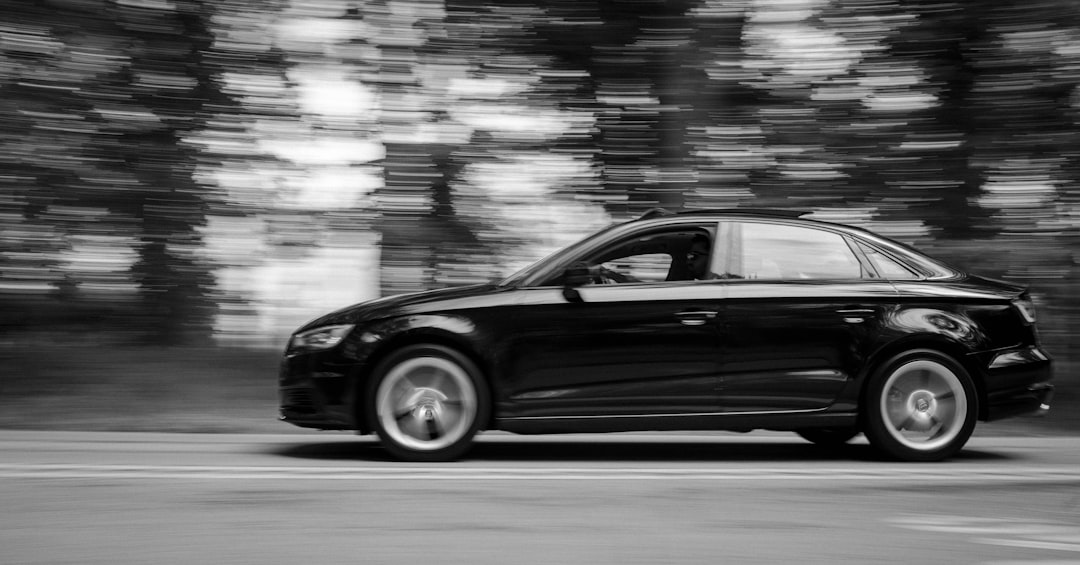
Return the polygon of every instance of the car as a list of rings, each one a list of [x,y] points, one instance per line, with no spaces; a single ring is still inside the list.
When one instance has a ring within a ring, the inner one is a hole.
[[[407,461],[446,461],[464,457],[479,431],[496,430],[525,434],[692,430],[750,431],[760,429],[791,431],[814,443],[839,448],[861,433],[884,457],[905,461],[938,461],[960,452],[978,422],[1047,412],[1053,392],[1051,358],[1040,345],[1032,296],[1025,287],[968,273],[869,230],[806,218],[807,214],[782,210],[733,209],[674,212],[656,210],[608,227],[501,280],[490,283],[389,296],[340,309],[307,323],[290,337],[279,372],[280,419],[296,426],[376,435],[390,456]]]

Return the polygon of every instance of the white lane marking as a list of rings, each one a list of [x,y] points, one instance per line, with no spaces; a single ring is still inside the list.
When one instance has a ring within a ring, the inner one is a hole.
[[[832,468],[787,469],[724,468],[615,468],[519,467],[373,466],[364,467],[252,466],[98,465],[74,464],[0,464],[0,478],[118,478],[161,479],[274,479],[302,477],[312,479],[342,480],[593,480],[730,480],[865,481],[910,480],[971,483],[983,481],[1022,482],[1080,482],[1080,470],[1071,467],[1033,468],[1020,467],[994,470],[954,469],[947,471],[930,470],[907,466],[857,470]],[[903,527],[915,528],[916,523],[899,523]]]
[[[913,516],[891,520],[894,524],[912,530],[944,533],[978,535],[994,535],[998,534],[1030,536],[1048,534],[1070,534],[1076,532],[1075,528],[1052,524],[1025,522],[1012,519],[951,516]]]
[[[1080,528],[1073,528],[1069,535],[1043,535],[1031,536],[1035,539],[1045,541],[1049,541],[1074,544],[1080,544]]]
[[[908,529],[949,534],[963,534],[981,537],[973,537],[968,540],[974,543],[1018,548],[1076,552],[1080,552],[1080,528],[1074,525],[1052,522],[1011,518],[993,518],[954,516],[915,515],[889,519],[894,525]],[[1029,563],[1046,563],[1042,561],[1033,561]],[[1071,562],[1075,565],[1080,565],[1080,562]]]
[[[1061,551],[1074,552],[1080,552],[1080,544],[1074,544],[1046,541],[1026,539],[988,538],[977,538],[972,541],[983,544],[1012,547],[1031,549],[1037,549]]]
[[[995,561],[983,562],[982,565],[1080,565],[1080,560],[1025,560],[1021,561]]]

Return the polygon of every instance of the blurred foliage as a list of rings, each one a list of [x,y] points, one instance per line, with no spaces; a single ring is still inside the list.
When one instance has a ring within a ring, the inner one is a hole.
[[[1043,327],[1054,352],[1072,356],[1068,337],[1080,333],[1080,189],[1080,127],[1080,6],[1070,0],[785,0],[28,0],[7,6],[0,31],[0,286],[1,337],[66,328],[70,337],[101,333],[168,343],[207,340],[216,332],[273,336],[322,308],[376,295],[482,281],[527,263],[608,222],[636,215],[648,208],[774,207],[813,210],[816,217],[866,226],[971,268],[1031,284],[1044,308]]]
[[[213,314],[211,270],[196,256],[201,243],[197,228],[204,223],[209,189],[195,181],[192,172],[199,155],[184,139],[202,126],[207,106],[224,104],[206,57],[212,38],[207,26],[207,9],[202,3],[56,2],[37,1],[7,5],[0,31],[0,110],[7,126],[0,136],[0,181],[3,197],[4,230],[1,242],[4,291],[12,303],[6,315],[34,318],[40,307],[27,308],[24,299],[42,300],[42,290],[51,290],[58,301],[111,301],[126,288],[139,289],[120,327],[155,341],[187,340],[189,330],[207,326]],[[59,315],[66,315],[74,304],[59,304]],[[82,270],[69,264],[88,263]]]

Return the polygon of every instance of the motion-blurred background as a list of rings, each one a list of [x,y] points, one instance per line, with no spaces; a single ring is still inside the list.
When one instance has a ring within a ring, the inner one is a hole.
[[[653,208],[775,207],[813,211],[813,217],[869,227],[968,269],[1032,285],[1045,343],[1057,360],[1059,395],[1050,425],[1075,426],[1080,296],[1080,8],[1074,0],[378,0],[4,0],[0,20],[0,426],[233,430],[273,420],[276,354],[293,327],[329,309],[386,294],[484,281],[505,274],[604,225]]]

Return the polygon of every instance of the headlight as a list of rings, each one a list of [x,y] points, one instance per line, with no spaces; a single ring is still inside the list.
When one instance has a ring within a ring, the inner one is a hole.
[[[1036,321],[1036,313],[1034,305],[1031,299],[1025,296],[1012,301],[1013,306],[1018,310],[1024,320],[1029,324],[1034,324]]]
[[[294,335],[290,341],[290,350],[295,351],[316,351],[329,349],[338,345],[353,328],[352,324],[327,326],[305,331]]]

